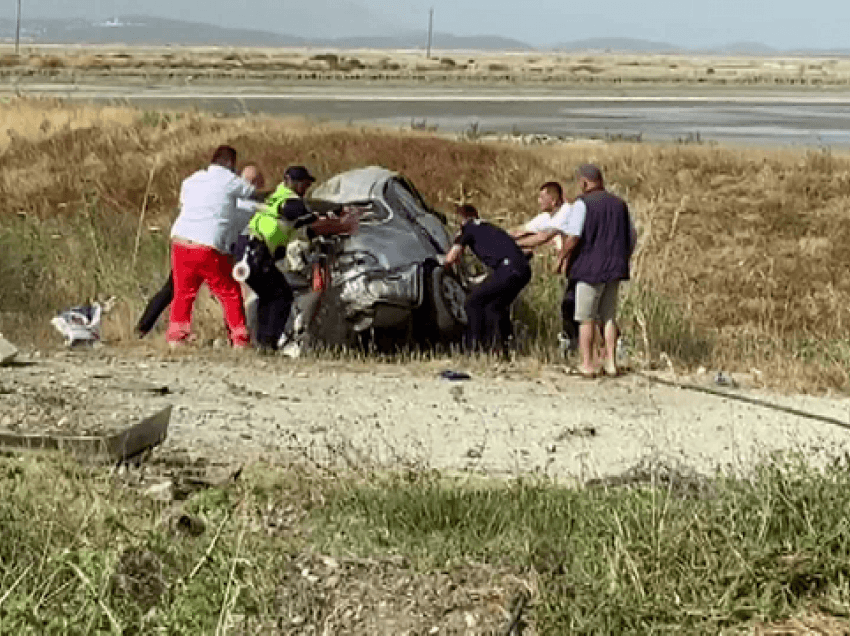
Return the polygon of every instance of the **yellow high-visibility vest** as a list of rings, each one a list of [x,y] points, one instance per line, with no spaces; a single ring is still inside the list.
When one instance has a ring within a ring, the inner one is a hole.
[[[286,246],[297,233],[293,223],[280,216],[280,212],[287,199],[299,196],[282,182],[273,193],[267,198],[264,206],[256,212],[249,223],[249,230],[255,236],[263,240],[272,254],[280,247]]]

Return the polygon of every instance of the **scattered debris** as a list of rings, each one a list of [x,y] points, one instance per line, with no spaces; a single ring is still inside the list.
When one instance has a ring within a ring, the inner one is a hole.
[[[73,346],[79,344],[87,344],[91,345],[100,342],[101,336],[101,320],[103,309],[99,303],[95,302],[90,305],[84,305],[72,308],[62,312],[52,319],[51,323],[64,337],[66,346]]]
[[[459,371],[449,370],[448,369],[439,373],[438,376],[442,379],[450,381],[457,381],[470,380],[471,376],[467,373]]]
[[[108,385],[106,388],[129,392],[148,393],[164,396],[173,393],[167,385],[155,384],[147,382],[135,381],[129,381],[127,382],[121,382]]]
[[[576,427],[568,427],[562,430],[555,439],[560,442],[572,437],[595,437],[597,434],[597,429],[592,426],[580,426]]]
[[[730,375],[723,372],[724,371],[720,371],[714,376],[714,381],[715,385],[723,387],[734,388],[738,388],[738,383]]]

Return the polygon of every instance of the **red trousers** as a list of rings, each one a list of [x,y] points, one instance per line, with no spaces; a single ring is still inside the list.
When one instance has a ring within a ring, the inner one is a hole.
[[[193,305],[201,285],[205,282],[222,307],[231,344],[235,346],[249,346],[249,336],[244,311],[240,285],[232,278],[232,266],[229,256],[209,247],[197,245],[190,245],[174,242],[171,248],[171,259],[174,284],[174,297],[171,305],[170,322],[166,335],[167,342],[179,342],[184,340],[190,335]]]

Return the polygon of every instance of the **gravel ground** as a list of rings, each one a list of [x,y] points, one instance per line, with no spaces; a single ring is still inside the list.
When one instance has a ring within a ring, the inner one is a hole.
[[[532,367],[525,362],[485,366],[483,362],[445,359],[401,364],[284,359],[202,349],[170,354],[151,346],[20,354],[15,365],[0,369],[0,429],[24,433],[48,432],[61,435],[86,435],[114,432],[170,405],[174,406],[168,436],[160,452],[219,463],[304,461],[322,466],[420,468],[503,477],[536,473],[568,482],[613,478],[653,462],[707,475],[719,469],[741,474],[775,451],[797,451],[819,464],[850,451],[849,398],[780,395],[749,388],[722,389],[729,395],[717,395],[661,384],[637,373],[613,379],[588,380],[566,374],[566,366]],[[437,376],[446,368],[467,370],[473,376],[467,381],[446,381]],[[684,379],[695,386],[714,389],[714,376],[708,373]],[[791,412],[790,408],[822,418],[818,419]],[[745,388],[747,378],[735,378]],[[764,401],[757,405],[739,399]]]

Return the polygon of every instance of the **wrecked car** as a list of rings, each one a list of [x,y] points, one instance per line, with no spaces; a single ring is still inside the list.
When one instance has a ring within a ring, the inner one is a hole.
[[[306,203],[318,213],[353,211],[360,215],[360,229],[355,235],[316,238],[308,246],[293,244],[287,259],[278,263],[296,294],[283,353],[299,353],[303,345],[309,343],[333,346],[373,345],[380,349],[391,349],[413,344],[423,345],[450,344],[459,341],[466,323],[465,305],[468,287],[463,271],[444,270],[439,259],[452,246],[444,215],[429,206],[412,183],[399,173],[381,167],[374,166],[341,173],[316,186]],[[322,273],[317,284],[317,269]]]

